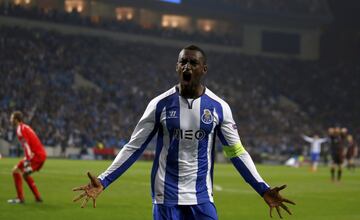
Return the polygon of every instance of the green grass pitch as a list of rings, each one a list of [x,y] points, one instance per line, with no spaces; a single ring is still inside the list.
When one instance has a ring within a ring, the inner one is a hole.
[[[25,182],[24,186],[26,205],[11,205],[6,203],[7,199],[15,197],[15,191],[11,174],[12,167],[17,163],[18,159],[12,159],[2,158],[0,162],[0,220],[22,219],[26,220],[57,219],[61,220],[84,219],[88,220],[95,219],[113,219],[138,220],[152,219],[152,209],[150,193],[150,172],[152,163],[139,161],[105,191],[97,200],[97,208],[93,209],[90,202],[85,210],[80,208],[80,203],[73,203],[72,198],[78,194],[70,190],[74,187],[88,183],[86,171],[90,171],[94,174],[98,174],[106,168],[112,161],[83,161],[48,159],[41,172],[34,174],[34,178],[44,199],[44,203],[40,204],[35,203],[32,195]],[[360,169],[352,173],[345,170],[343,176],[343,182],[335,184],[329,180],[329,169],[321,166],[317,173],[308,172],[308,167],[294,168],[279,166],[270,166],[258,165],[258,170],[266,181],[273,186],[285,184],[289,186],[281,193],[286,197],[296,202],[296,206],[289,205],[294,215],[289,216],[283,212],[284,219],[298,220],[302,219],[309,220],[360,220]],[[214,194],[215,202],[220,220],[250,219],[259,220],[270,219],[267,205],[263,201],[243,180],[231,164],[216,164],[214,178],[215,189]],[[280,219],[276,215],[273,219]]]

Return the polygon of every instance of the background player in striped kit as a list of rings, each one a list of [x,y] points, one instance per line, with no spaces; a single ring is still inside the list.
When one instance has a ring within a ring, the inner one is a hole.
[[[202,84],[203,76],[207,74],[207,60],[204,51],[197,46],[191,45],[181,50],[176,67],[180,83],[152,100],[149,104],[134,131],[130,140],[119,153],[108,169],[96,178],[88,173],[91,183],[72,189],[76,191],[85,191],[74,199],[75,202],[83,198],[82,208],[91,198],[95,207],[95,200],[100,193],[121,175],[137,160],[152,138],[157,132],[157,141],[155,157],[151,174],[151,186],[153,202],[153,218],[157,220],[166,219],[218,219],[212,195],[215,136],[218,136],[223,145],[224,153],[231,161],[242,176],[263,198],[270,207],[270,216],[274,207],[280,216],[280,206],[290,214],[290,210],[282,202],[295,204],[289,200],[281,197],[279,191],[285,188],[286,186],[272,188],[260,177],[250,156],[242,145],[228,104],[213,93]]]
[[[309,143],[311,144],[310,150],[311,162],[311,171],[313,171],[313,172],[317,171],[317,168],[320,156],[321,148],[321,144],[326,142],[329,140],[326,138],[320,138],[316,133],[312,138],[305,135],[302,135],[303,139]]]

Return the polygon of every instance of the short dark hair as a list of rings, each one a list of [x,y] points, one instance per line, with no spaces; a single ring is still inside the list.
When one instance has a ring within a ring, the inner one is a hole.
[[[198,51],[202,54],[204,63],[205,65],[207,62],[207,57],[204,51],[205,50],[203,50],[199,47],[195,45],[189,45],[185,47],[184,46],[183,50],[191,50]]]
[[[23,113],[20,111],[14,111],[12,114],[14,119],[15,119],[20,122],[23,122]]]

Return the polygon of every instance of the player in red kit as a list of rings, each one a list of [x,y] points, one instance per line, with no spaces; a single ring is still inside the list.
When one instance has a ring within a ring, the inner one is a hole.
[[[35,197],[35,202],[42,202],[40,194],[31,175],[34,171],[39,171],[43,165],[46,159],[46,152],[41,142],[31,127],[23,123],[23,115],[20,111],[16,111],[11,114],[10,122],[16,129],[16,133],[21,144],[24,150],[25,157],[13,168],[12,172],[14,180],[17,193],[17,198],[8,200],[8,203],[18,204],[24,203],[24,197],[22,185],[22,181],[21,174],[33,193]]]

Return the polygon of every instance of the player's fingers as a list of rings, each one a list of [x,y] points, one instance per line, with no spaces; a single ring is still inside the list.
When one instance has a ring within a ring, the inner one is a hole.
[[[273,207],[270,207],[270,216],[272,219],[272,215]]]
[[[282,204],[279,205],[290,215],[292,215],[291,211],[290,211],[286,205]]]
[[[295,202],[292,201],[285,198],[283,198],[283,202],[290,203],[288,204],[296,205]]]
[[[78,195],[80,196],[74,197],[73,202],[75,202],[81,199],[85,196],[86,196],[86,193],[81,193],[83,194]]]
[[[88,185],[83,185],[85,186],[81,186],[73,188],[72,191],[76,191],[85,190],[87,186]]]
[[[283,185],[279,187],[277,187],[277,191],[280,191],[286,188],[287,186],[288,185]]]
[[[94,176],[89,172],[87,172],[87,174],[91,181],[92,185],[97,186],[98,186],[98,182],[96,181],[96,177]]]
[[[281,219],[282,219],[282,215],[281,214],[280,209],[277,205],[276,208],[278,214]]]
[[[86,197],[83,201],[81,207],[82,208],[84,208],[86,205],[89,199],[89,197]]]
[[[93,199],[93,208],[96,208],[96,199],[93,198],[92,201]]]
[[[92,179],[93,181],[94,177],[88,170],[87,175],[91,181]]]

